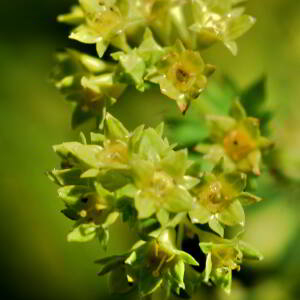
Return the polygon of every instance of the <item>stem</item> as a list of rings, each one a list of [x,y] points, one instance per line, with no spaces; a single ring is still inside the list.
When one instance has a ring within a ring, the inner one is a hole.
[[[176,243],[177,249],[181,249],[183,239],[184,235],[184,223],[180,223],[179,226],[177,238],[177,242]]]

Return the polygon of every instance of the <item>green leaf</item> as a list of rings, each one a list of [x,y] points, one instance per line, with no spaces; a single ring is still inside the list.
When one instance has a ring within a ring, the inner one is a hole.
[[[238,246],[240,250],[241,251],[242,251],[244,260],[245,259],[256,260],[261,260],[263,259],[263,255],[256,249],[252,246],[245,242],[241,241],[238,242]]]
[[[69,37],[71,39],[73,39],[78,41],[82,43],[91,44],[97,43],[102,41],[103,39],[97,32],[88,26],[86,25],[80,25],[74,29],[71,33]]]
[[[251,152],[248,156],[248,161],[250,165],[250,167],[254,175],[258,176],[262,173],[260,173],[261,155],[262,157],[261,151],[257,149],[257,150]]]
[[[102,57],[106,51],[109,45],[109,42],[104,40],[105,39],[100,39],[102,40],[97,41],[96,46],[96,50],[99,57],[102,58]]]
[[[129,152],[130,154],[139,152],[138,151],[139,143],[142,136],[144,132],[144,125],[140,125],[131,133],[128,144]]]
[[[94,184],[96,191],[98,195],[104,198],[111,196],[112,198],[113,194],[111,192],[104,188],[100,182],[95,181]]]
[[[112,169],[105,172],[104,175],[99,178],[99,180],[104,188],[109,191],[115,191],[119,189],[132,182],[131,178],[129,178],[128,174],[125,169],[124,173],[122,170],[116,170]]]
[[[174,151],[173,151],[168,154],[161,162],[161,165],[164,170],[165,171],[171,176],[175,178],[179,178],[183,176],[184,176],[186,170],[189,166],[187,149],[184,150]]]
[[[85,186],[81,186],[69,185],[70,186],[65,186],[58,189],[58,194],[61,199],[68,205],[73,205],[75,204],[83,198],[86,194],[91,192],[91,190],[89,187]]]
[[[164,124],[162,121],[155,129],[158,135],[162,138],[163,137],[164,129]]]
[[[198,223],[203,224],[208,223],[212,215],[210,211],[205,208],[205,207],[200,204],[197,204],[197,207],[189,212],[189,215],[191,219],[192,223]]]
[[[223,189],[225,193],[226,190],[226,195],[233,197],[234,197],[245,189],[247,184],[247,178],[246,174],[238,172],[232,172],[230,173],[226,173],[221,175],[221,180],[223,184]]]
[[[246,192],[243,192],[237,196],[237,198],[244,206],[254,204],[261,201],[263,199],[261,198],[256,196],[250,193]]]
[[[260,136],[259,120],[255,118],[249,117],[245,119],[242,123],[244,127],[250,136],[253,140],[258,140]]]
[[[67,14],[61,15],[58,16],[58,21],[61,22],[73,25],[78,25],[84,21],[84,14],[82,10],[79,6],[74,6],[71,8],[71,12]]]
[[[227,40],[229,41],[224,41],[224,44],[228,50],[232,53],[232,55],[236,56],[238,53],[238,46],[236,42],[234,41],[233,41]]]
[[[223,289],[228,294],[230,294],[231,290],[232,276],[232,272],[229,268],[223,267],[224,268],[219,268],[215,271],[214,278],[213,278],[215,283]]]
[[[189,190],[196,186],[200,181],[200,179],[198,178],[186,175],[177,183],[179,184],[185,188],[187,190]]]
[[[184,263],[194,266],[199,266],[199,264],[193,256],[184,251],[176,250],[175,252],[177,253],[184,262]]]
[[[241,225],[239,226],[244,226],[245,224],[245,215],[244,210],[240,202],[239,201],[235,201],[232,203],[219,214],[219,221],[226,225],[230,226]]]
[[[84,145],[80,143],[76,142],[69,142],[58,145],[57,145],[53,147],[55,152],[63,158],[66,159],[72,163],[79,164],[85,166],[89,168],[97,168],[98,166],[98,161],[97,156],[102,150],[103,149],[99,146],[95,145]]]
[[[180,186],[174,186],[165,196],[164,204],[165,208],[171,212],[177,213],[186,211],[190,211],[194,206],[194,201],[192,197],[189,192]]]
[[[154,201],[146,193],[141,192],[137,194],[137,195],[135,198],[135,206],[138,212],[138,218],[143,219],[143,218],[147,218],[153,215],[156,211],[156,209]]]
[[[112,211],[114,212],[109,213],[106,218],[106,219],[102,225],[103,229],[105,229],[111,225],[116,222],[116,221],[120,215],[120,213],[116,211]]]
[[[136,88],[142,90],[143,92],[143,85],[144,81],[143,78],[145,71],[146,66],[145,65],[144,60],[140,57],[135,49],[130,52],[131,53],[126,54],[122,52],[118,52],[111,54],[114,59],[119,61],[122,68],[122,72],[127,75],[136,86]],[[122,79],[122,74],[121,77]]]
[[[138,189],[134,186],[136,185],[130,184],[128,184],[123,187],[117,190],[116,193],[116,197],[119,199],[124,197],[135,198],[138,192]]]
[[[212,251],[213,247],[213,243],[209,242],[202,242],[200,243],[199,244],[200,248],[204,254],[208,254]]]
[[[87,180],[80,177],[82,172],[80,169],[74,168],[69,169],[57,170],[55,169],[48,173],[49,178],[58,184],[62,186],[69,185],[85,185],[87,182]]]
[[[163,282],[163,279],[160,277],[155,277],[148,273],[148,271],[144,271],[141,275],[140,281],[138,287],[139,287],[139,291],[142,297],[146,296],[153,293],[155,291],[160,287]]]
[[[92,131],[91,136],[91,143],[93,144],[102,145],[105,139],[105,136],[103,134],[97,133],[93,133]]]
[[[72,207],[68,207],[60,211],[65,215],[63,216],[65,216],[71,220],[75,221],[81,218],[79,217],[81,216],[79,216],[77,208]]]
[[[105,119],[104,126],[105,136],[107,139],[114,140],[127,140],[129,136],[129,133],[122,123],[112,116],[111,114],[107,113]]]
[[[147,128],[143,133],[139,142],[138,153],[142,158],[151,161],[155,162],[160,160],[160,157],[164,155],[169,149],[169,145],[166,143],[164,141],[157,133],[154,129],[150,128]]]
[[[162,48],[159,45],[154,39],[151,30],[148,28],[146,28],[143,40],[138,49],[138,53],[144,60],[148,66],[152,66],[157,63],[163,54],[164,52]]]
[[[179,287],[184,289],[185,287],[184,282],[184,278],[185,266],[184,261],[180,259],[180,260],[177,261],[171,269],[170,267],[170,273],[173,279],[178,285]]]
[[[222,139],[226,133],[230,131],[236,124],[236,120],[233,118],[229,116],[215,115],[208,115],[207,118],[207,120],[209,124],[211,127],[211,133],[215,139]]]
[[[125,263],[129,265],[133,265],[136,261],[137,257],[137,255],[136,251],[133,251],[125,261]]]
[[[99,169],[95,169],[91,168],[92,169],[89,169],[83,173],[82,173],[80,177],[83,178],[93,178],[97,177],[100,173],[100,170]]]
[[[117,207],[120,212],[122,216],[122,220],[124,223],[127,222],[131,228],[132,227],[135,225],[136,225],[137,216],[137,212],[134,206],[132,199],[128,198],[122,198],[117,200]]]
[[[98,239],[100,243],[100,245],[105,251],[107,250],[107,246],[109,241],[109,231],[106,229],[100,229],[98,233]]]
[[[169,219],[169,214],[165,209],[161,208],[156,214],[156,216],[159,222],[162,226],[164,226],[168,223]]]
[[[229,41],[234,40],[245,34],[255,23],[256,21],[254,17],[247,15],[243,15],[235,18],[229,18],[229,20],[227,23],[225,39]]]
[[[246,118],[247,116],[245,109],[244,109],[239,100],[237,100],[233,102],[230,112],[230,116],[232,116],[235,120],[240,121]]]
[[[222,237],[224,237],[224,228],[215,217],[211,217],[208,223],[210,228],[215,232]]]
[[[86,242],[90,241],[96,237],[97,231],[97,227],[95,224],[91,223],[85,224],[87,223],[82,223],[84,224],[80,224],[73,229],[67,236],[68,243],[69,242]]]
[[[106,218],[102,225],[103,228],[105,229],[114,223],[115,223],[118,218],[119,218],[120,214],[120,213],[116,211],[112,211],[114,212],[109,213]]]

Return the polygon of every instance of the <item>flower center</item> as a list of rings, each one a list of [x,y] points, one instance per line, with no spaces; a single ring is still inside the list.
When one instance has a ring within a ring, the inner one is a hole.
[[[242,129],[238,129],[231,131],[226,137],[225,135],[224,142],[223,140],[225,150],[230,157],[235,161],[238,161],[246,157],[250,152],[256,148],[256,146],[255,142],[254,142],[246,131]]]
[[[117,142],[106,142],[104,146],[104,148],[99,154],[99,161],[103,161],[107,164],[120,163],[120,164],[127,163],[128,159],[128,149],[127,145],[121,142],[115,141]]]
[[[104,4],[100,3],[99,4],[103,9],[104,10],[98,12],[94,15],[92,16],[88,19],[89,23],[89,24],[95,31],[101,35],[106,36],[107,36],[113,32],[115,33],[119,27],[122,21],[122,17],[120,12],[117,7],[116,7],[112,5],[108,6]]]
[[[157,196],[161,198],[166,194],[169,189],[173,187],[174,183],[173,184],[173,180],[170,176],[165,173],[161,171],[156,171],[158,172],[155,172],[151,182],[151,187],[156,195]]]
[[[160,246],[157,242],[155,242],[148,258],[147,265],[152,270],[152,274],[155,278],[160,276],[162,271],[167,264],[172,261],[175,256],[169,253],[168,253],[162,248]]]
[[[187,82],[189,78],[189,74],[184,70],[180,68],[179,67],[176,71],[176,79],[180,82]]]
[[[96,195],[91,195],[81,199],[81,201],[84,205],[83,209],[79,212],[79,216],[83,218],[86,218],[88,221],[93,222],[96,224],[100,224],[101,222],[100,218],[101,218],[103,210],[107,209],[107,205],[104,200],[104,199]]]

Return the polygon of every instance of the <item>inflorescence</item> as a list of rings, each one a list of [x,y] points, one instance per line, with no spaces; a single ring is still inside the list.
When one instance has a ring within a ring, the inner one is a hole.
[[[255,22],[254,18],[244,14],[243,0],[79,0],[79,4],[73,7],[70,13],[59,16],[58,20],[75,26],[69,37],[84,44],[95,44],[98,58],[70,49],[56,54],[57,63],[51,75],[56,86],[68,101],[75,103],[71,122],[74,128],[91,118],[96,118],[101,123],[99,129],[86,136],[81,133],[81,142],[66,142],[53,147],[61,159],[61,168],[47,172],[50,179],[59,185],[58,194],[65,204],[64,215],[75,222],[73,228],[68,235],[68,241],[85,242],[97,238],[105,249],[109,241],[109,227],[119,219],[129,224],[140,239],[127,253],[97,260],[101,266],[100,275],[109,273],[111,281],[118,277],[116,292],[126,292],[137,287],[141,296],[150,295],[160,288],[168,295],[172,292],[180,296],[182,289],[191,294],[203,284],[215,284],[230,293],[232,270],[239,270],[243,260],[252,259],[260,260],[263,256],[251,246],[241,240],[239,234],[232,238],[226,236],[227,229],[231,227],[243,229],[245,222],[244,206],[257,203],[262,200],[248,191],[249,177],[260,176],[263,153],[273,145],[267,138],[261,135],[259,119],[248,116],[240,101],[234,100],[227,115],[207,115],[206,119],[210,129],[209,139],[194,146],[193,151],[201,154],[203,160],[213,164],[211,171],[204,170],[190,158],[188,149],[179,149],[165,137],[163,123],[154,128],[141,125],[131,132],[108,112],[129,86],[134,86],[141,94],[156,85],[160,88],[161,93],[176,102],[181,112],[185,114],[193,100],[198,101],[216,67],[204,61],[200,52],[220,41],[235,55],[237,51],[236,39],[248,31]],[[183,249],[183,241],[195,237],[199,240],[198,251],[206,255],[206,261],[197,261],[187,249]],[[199,271],[198,264],[205,264],[204,271]]]

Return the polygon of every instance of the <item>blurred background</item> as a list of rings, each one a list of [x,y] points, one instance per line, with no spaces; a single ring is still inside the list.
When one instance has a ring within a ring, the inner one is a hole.
[[[0,255],[0,299],[7,300],[32,299],[54,300],[67,299],[77,300],[116,299],[121,297],[109,295],[106,286],[106,278],[97,277],[98,266],[92,262],[104,255],[97,242],[86,244],[68,244],[65,237],[72,224],[59,212],[63,207],[56,194],[56,187],[44,176],[46,171],[58,165],[58,161],[50,146],[64,141],[77,139],[78,133],[70,129],[71,108],[49,82],[48,78],[53,62],[53,53],[59,48],[74,46],[67,38],[69,28],[56,22],[56,15],[67,11],[74,0],[18,0],[13,1],[2,1],[0,11],[0,161],[1,168],[0,187],[0,234],[1,238]],[[246,87],[263,75],[267,75],[268,107],[275,112],[271,128],[272,136],[281,152],[277,160],[284,175],[278,182],[267,177],[258,193],[267,200],[247,212],[247,224],[244,239],[257,247],[265,255],[265,260],[257,265],[245,267],[241,274],[235,274],[232,296],[228,296],[217,290],[204,289],[194,299],[205,299],[264,300],[268,299],[279,300],[300,299],[300,219],[298,213],[300,209],[300,101],[300,0],[249,0],[247,7],[249,14],[257,17],[257,23],[251,31],[238,41],[240,52],[235,58],[223,46],[217,46],[208,52],[209,61],[217,65],[219,74],[226,73],[242,87]],[[138,93],[129,91],[114,112],[130,127],[137,125],[145,119],[148,124],[158,123],[167,108],[174,109],[176,105],[171,101],[166,106],[148,101],[151,93],[139,98],[139,105],[135,106]],[[125,225],[119,223],[113,227],[108,253],[113,254],[121,253],[132,245],[133,237]]]

